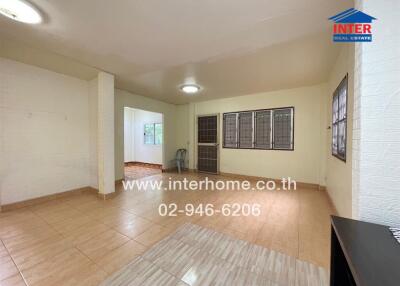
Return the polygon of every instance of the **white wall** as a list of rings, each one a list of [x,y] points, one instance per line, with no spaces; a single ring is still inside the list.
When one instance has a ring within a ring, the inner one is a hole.
[[[116,89],[115,92],[115,165],[116,179],[122,179],[124,175],[124,107],[130,107],[136,109],[140,109],[153,112],[161,113],[163,116],[163,124],[164,130],[162,160],[163,168],[167,168],[172,166],[177,146],[176,145],[176,133],[177,135],[176,116],[177,106],[175,105],[166,103],[146,97],[138,95],[122,90]],[[136,159],[139,161],[137,156]]]
[[[327,126],[325,112],[327,87],[324,83],[319,85],[236,97],[196,103],[186,105],[186,111],[181,110],[178,114],[182,117],[188,116],[187,120],[182,120],[178,128],[185,133],[189,133],[189,142],[185,144],[184,135],[179,135],[180,140],[179,144],[189,146],[189,159],[190,168],[195,168],[195,119],[197,115],[203,115],[217,113],[221,115],[225,112],[293,106],[295,107],[295,118],[294,151],[262,150],[228,149],[222,148],[222,141],[220,137],[220,171],[222,172],[273,178],[291,177],[301,182],[325,185],[325,152]],[[222,115],[220,121],[220,134],[222,134]]]
[[[135,114],[134,109],[125,106],[124,111],[124,162],[134,162],[135,160],[135,120],[134,118]]]
[[[353,216],[359,219],[391,225],[400,225],[400,104],[400,41],[397,36],[400,31],[399,21],[400,15],[400,1],[396,0],[379,1],[357,1],[360,9],[378,19],[372,23],[373,42],[357,45],[355,72],[356,77],[355,104],[354,149],[353,172]]]
[[[332,129],[327,132],[326,148],[327,168],[327,190],[337,210],[339,215],[347,217],[352,217],[352,140],[353,118],[354,78],[354,44],[346,44],[341,50],[337,60],[329,76],[326,111],[326,119],[330,127],[332,123],[332,107],[333,93],[344,77],[348,74],[348,84],[347,127],[347,147],[346,162],[343,161],[333,156],[331,150]]]
[[[194,140],[191,141],[190,134],[194,135],[195,134],[189,130],[194,128],[194,123],[190,125],[189,120],[193,119],[190,117],[190,112],[189,108],[194,106],[192,105],[178,105],[176,111],[176,120],[175,125],[178,131],[176,135],[176,149],[184,149],[188,150],[185,162],[185,167],[189,167],[189,161],[194,161],[194,158],[190,159],[190,155],[193,155],[193,152],[188,151],[195,147],[190,143]],[[190,168],[194,168],[192,165]]]
[[[89,185],[90,179],[89,154],[89,118],[88,114],[89,100],[89,86],[88,82],[39,68],[6,59],[0,57],[0,101],[1,171],[0,175],[1,195],[1,204],[7,204],[82,187]]]

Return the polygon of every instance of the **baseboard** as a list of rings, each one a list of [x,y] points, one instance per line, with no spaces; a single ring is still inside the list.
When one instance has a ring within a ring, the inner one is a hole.
[[[78,194],[87,193],[91,193],[98,196],[101,199],[106,200],[115,197],[121,190],[117,188],[115,192],[107,194],[103,194],[99,193],[98,189],[88,186],[86,187],[79,188],[57,193],[43,196],[22,201],[9,204],[1,205],[0,208],[0,212],[9,211],[26,207],[36,205],[57,199],[66,197]],[[115,181],[116,186],[122,183],[123,179],[119,179]]]
[[[122,190],[121,188],[115,188],[115,192],[104,194],[99,192],[98,189],[93,189],[95,190],[98,197],[99,198],[103,200],[106,200],[111,199],[118,195]],[[123,178],[115,180],[115,185],[116,187],[122,184]]]
[[[145,162],[136,161],[132,161],[130,162],[126,162],[125,161],[124,166],[140,166],[150,168],[158,169],[162,169],[162,164],[149,163]]]
[[[325,190],[328,197],[329,202],[333,210],[335,215],[339,215],[339,214],[335,205],[333,201],[331,196],[326,187],[325,186]]]
[[[177,167],[170,167],[172,168],[168,168],[162,169],[163,174],[164,173],[177,173]],[[189,172],[189,173],[191,172],[192,173],[197,171],[194,169],[189,169],[185,168],[187,169],[182,170],[182,172]]]
[[[111,199],[118,195],[119,191],[116,190],[116,191],[112,193],[104,194],[98,192],[97,194],[98,198],[103,199],[101,200],[106,200]]]
[[[219,175],[231,178],[239,179],[243,180],[254,181],[264,180],[273,181],[277,184],[281,184],[281,179],[267,178],[266,177],[254,176],[246,175],[231,173],[220,172]],[[323,190],[325,187],[318,184],[301,182],[297,181],[296,182],[296,186],[299,187],[304,188],[308,188],[320,190]]]
[[[43,203],[57,199],[83,193],[96,193],[97,195],[97,190],[91,187],[81,187],[83,188],[79,188],[66,191],[58,193],[48,195],[36,198],[34,198],[22,201],[9,204],[2,205],[0,209],[2,211],[8,211],[18,209]]]

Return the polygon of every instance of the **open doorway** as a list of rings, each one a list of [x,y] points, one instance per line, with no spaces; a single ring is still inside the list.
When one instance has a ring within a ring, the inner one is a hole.
[[[129,107],[124,107],[124,176],[125,180],[132,180],[154,175],[161,174],[163,162],[163,146],[164,142],[163,137],[163,131],[164,127],[162,114]]]

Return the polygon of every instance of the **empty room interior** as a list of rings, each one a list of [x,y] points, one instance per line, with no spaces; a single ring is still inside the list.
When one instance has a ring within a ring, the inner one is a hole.
[[[78,1],[0,0],[0,286],[129,285],[261,285],[292,286],[400,285],[400,48],[399,34],[400,2],[396,0],[374,1],[305,0],[195,1],[128,1],[84,0]]]

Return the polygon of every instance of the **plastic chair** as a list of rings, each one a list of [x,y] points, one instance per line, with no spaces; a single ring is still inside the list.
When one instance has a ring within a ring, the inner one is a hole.
[[[175,160],[178,171],[178,173],[181,173],[181,169],[182,171],[185,167],[185,161],[187,150],[185,149],[178,149],[176,153],[176,155]]]

